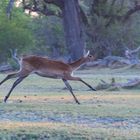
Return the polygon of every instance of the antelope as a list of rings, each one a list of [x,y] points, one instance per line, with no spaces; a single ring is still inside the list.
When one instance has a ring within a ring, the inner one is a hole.
[[[72,95],[74,99],[77,104],[81,104],[80,103],[74,94],[71,86],[68,82],[68,80],[79,81],[83,83],[87,86],[94,91],[96,91],[93,87],[80,78],[78,77],[74,77],[72,76],[73,72],[74,71],[78,69],[79,67],[87,62],[95,60],[93,56],[89,54],[89,50],[86,55],[85,55],[79,59],[71,63],[65,63],[61,61],[52,60],[46,57],[37,56],[33,55],[27,56],[22,57],[19,62],[20,66],[20,70],[17,72],[7,75],[5,79],[3,79],[0,83],[0,85],[4,83],[6,81],[12,78],[17,78],[17,79],[13,84],[10,90],[4,99],[4,102],[6,102],[14,88],[20,83],[28,76],[33,73],[43,77],[58,79],[62,79],[65,85]]]

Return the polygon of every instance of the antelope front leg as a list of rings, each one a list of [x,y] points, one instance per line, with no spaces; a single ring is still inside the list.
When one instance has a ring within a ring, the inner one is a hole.
[[[80,103],[74,94],[72,90],[72,88],[66,79],[62,79],[65,84],[67,88],[71,93],[74,98],[74,99],[76,102],[76,103],[80,104]]]

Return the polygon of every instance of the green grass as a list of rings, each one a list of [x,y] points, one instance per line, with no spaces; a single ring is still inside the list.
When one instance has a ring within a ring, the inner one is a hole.
[[[133,140],[140,139],[140,96],[139,89],[114,91],[98,91],[94,92],[87,89],[89,88],[79,82],[70,82],[74,90],[74,92],[81,104],[77,105],[74,101],[70,93],[66,89],[62,89],[65,87],[62,81],[60,80],[47,79],[33,75],[32,75],[26,79],[19,85],[16,88],[12,93],[7,103],[3,103],[3,99],[7,92],[8,92],[14,81],[14,79],[10,80],[3,84],[0,88],[0,140],[12,140],[10,139],[17,140],[21,139],[38,140],[42,139],[51,140],[97,140]],[[112,70],[108,69],[92,69],[80,71],[77,71],[75,75],[79,76],[89,83],[93,86],[95,86],[99,83],[101,79],[108,81],[113,77],[119,82],[124,82],[130,78],[139,77],[140,73],[138,69],[126,69],[116,69]],[[2,80],[6,75],[1,74],[0,79]]]

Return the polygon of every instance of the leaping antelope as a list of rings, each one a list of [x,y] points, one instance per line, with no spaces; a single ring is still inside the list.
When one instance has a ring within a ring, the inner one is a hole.
[[[19,63],[20,63],[20,70],[17,72],[7,75],[7,77],[3,80],[0,83],[0,85],[4,83],[6,81],[12,78],[18,78],[14,83],[7,95],[5,96],[4,101],[5,102],[6,102],[14,88],[28,76],[32,73],[34,73],[40,76],[45,77],[57,79],[62,79],[62,80],[65,84],[68,90],[69,90],[73,97],[76,102],[76,103],[80,104],[80,103],[74,94],[72,88],[68,82],[68,80],[79,81],[80,81],[94,91],[96,91],[93,87],[78,77],[73,77],[72,75],[73,71],[77,70],[79,67],[87,62],[95,60],[94,59],[94,57],[88,53],[90,52],[88,50],[87,54],[82,57],[78,60],[74,62],[70,63],[66,63],[59,61],[52,60],[45,57],[36,56],[32,55],[30,56],[26,56],[22,58],[21,59]]]

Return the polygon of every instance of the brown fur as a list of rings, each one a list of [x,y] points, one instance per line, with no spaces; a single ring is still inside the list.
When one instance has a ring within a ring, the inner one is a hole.
[[[49,77],[51,76],[52,78],[54,74],[54,78],[66,78],[70,76],[72,72],[72,71],[77,69],[83,64],[92,60],[93,60],[93,56],[90,55],[90,56],[80,58],[80,59],[72,63],[70,63],[68,64],[61,61],[52,60],[45,57],[35,56],[29,56],[25,57],[22,59],[21,68],[21,72],[20,72],[22,76],[22,73],[27,72],[29,73],[27,74],[34,73],[39,74],[41,77],[41,75],[44,76]]]
[[[66,86],[69,90],[74,98],[77,104],[78,103],[79,105],[79,102],[75,96],[70,85],[69,84],[67,80],[71,80],[80,81],[90,88],[95,91],[95,89],[93,88],[88,84],[80,78],[78,77],[74,77],[72,76],[72,72],[77,69],[83,64],[90,61],[93,61],[94,57],[90,55],[87,55],[90,53],[88,52],[86,56],[82,57],[78,60],[72,63],[65,63],[61,61],[52,60],[47,58],[48,57],[32,56],[26,56],[21,59],[20,65],[20,69],[18,72],[11,74],[8,75],[5,79],[0,82],[0,85],[9,79],[18,77],[18,78],[14,83],[12,87],[7,95],[4,100],[6,103],[6,101],[15,87],[25,78],[32,73],[34,73],[38,75],[43,77],[47,77],[57,79],[62,79]]]

